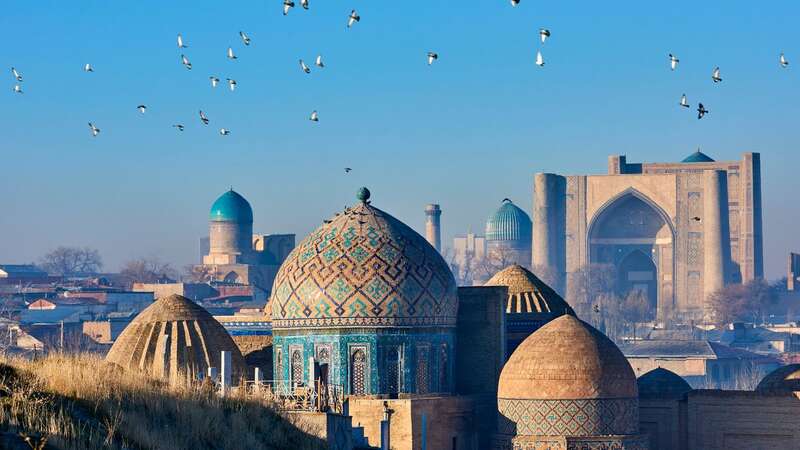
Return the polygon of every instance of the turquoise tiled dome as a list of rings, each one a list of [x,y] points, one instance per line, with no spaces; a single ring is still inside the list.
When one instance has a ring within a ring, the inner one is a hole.
[[[210,211],[210,221],[216,221],[246,223],[253,223],[253,214],[252,209],[248,201],[242,196],[231,189],[220,196],[213,204]]]
[[[313,232],[292,251],[277,273],[272,292],[272,321],[274,330],[297,328],[406,327],[455,326],[458,300],[455,279],[447,264],[439,253],[418,233],[397,219],[370,204],[366,190],[359,192],[360,203],[336,215]]]
[[[712,158],[698,150],[681,160],[684,163],[690,163],[711,162],[715,162]]]
[[[497,211],[490,215],[487,221],[485,234],[487,241],[521,241],[530,240],[532,235],[532,222],[528,215],[521,209],[515,205],[508,199],[504,199],[503,203]]]

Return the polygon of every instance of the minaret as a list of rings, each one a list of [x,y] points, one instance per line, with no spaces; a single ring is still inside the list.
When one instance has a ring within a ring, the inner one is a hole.
[[[440,222],[441,210],[439,204],[428,204],[425,209],[426,219],[425,232],[426,230],[426,240],[439,252],[441,252],[441,235]]]

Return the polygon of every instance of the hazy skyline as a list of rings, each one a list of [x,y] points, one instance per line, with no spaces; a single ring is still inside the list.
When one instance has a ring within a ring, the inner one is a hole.
[[[425,203],[441,203],[444,246],[469,228],[481,234],[486,218],[507,196],[530,214],[532,176],[534,172],[605,173],[608,154],[627,154],[629,161],[678,161],[699,147],[716,160],[737,160],[746,150],[762,153],[765,272],[770,279],[784,276],[787,252],[800,249],[797,202],[799,156],[795,148],[800,52],[799,3],[779,0],[768,8],[742,0],[708,5],[684,0],[656,6],[627,0],[608,4],[569,4],[525,0],[515,9],[505,0],[460,4],[414,1],[394,3],[314,1],[307,12],[297,6],[284,18],[279,0],[228,5],[206,2],[111,4],[94,0],[76,6],[54,1],[16,4],[0,17],[6,36],[1,47],[6,74],[0,75],[3,212],[0,216],[0,263],[29,263],[60,244],[98,248],[109,271],[131,258],[154,255],[179,267],[198,261],[198,239],[207,233],[208,207],[231,185],[253,204],[257,233],[296,233],[298,241],[344,205],[353,203],[356,188],[365,184],[372,192],[373,203],[422,232]],[[677,105],[684,92],[693,108],[700,100],[711,112],[703,119]],[[209,87],[210,75],[238,80],[237,91]],[[297,60],[311,61],[322,53],[327,67],[303,74]],[[12,65],[22,72],[24,94],[13,93]],[[363,20],[346,30],[347,16],[354,7]],[[553,36],[541,47],[538,28],[549,28]],[[669,71],[668,52],[680,57],[678,71]],[[714,85],[710,71],[720,65],[724,82]],[[86,125],[90,120],[103,131],[93,140]],[[194,68],[188,72],[180,63],[181,52],[189,57]],[[545,56],[545,68],[533,65],[539,47]],[[174,40],[179,32],[190,47],[179,51]],[[237,32],[245,31],[253,41],[248,48],[242,44]],[[212,123],[204,127],[196,115],[203,108]],[[427,67],[426,52],[437,51],[439,60]],[[788,70],[778,66],[780,52],[790,60]],[[231,45],[239,58],[229,62],[224,54]],[[319,124],[307,120],[312,110],[319,110]],[[182,134],[171,127],[177,122],[187,126]],[[140,103],[149,106],[144,116],[135,109]],[[221,126],[231,130],[231,136],[219,136]],[[81,70],[91,62],[94,74]]]

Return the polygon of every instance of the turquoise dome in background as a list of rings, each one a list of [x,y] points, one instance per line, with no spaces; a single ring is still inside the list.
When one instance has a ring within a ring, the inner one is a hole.
[[[698,150],[693,153],[682,160],[683,163],[690,163],[711,162],[715,162],[712,158]]]
[[[508,199],[504,199],[503,203],[497,211],[490,215],[487,221],[485,234],[487,241],[530,241],[532,234],[532,223],[530,217],[521,209],[515,205]]]
[[[210,211],[210,220],[215,221],[245,223],[253,223],[253,214],[252,209],[248,201],[242,196],[231,189],[220,196],[213,204]]]

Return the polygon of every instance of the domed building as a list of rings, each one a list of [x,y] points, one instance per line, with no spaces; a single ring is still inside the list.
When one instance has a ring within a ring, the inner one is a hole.
[[[280,265],[294,246],[295,238],[294,234],[271,234],[265,235],[253,233],[253,210],[249,202],[239,193],[231,189],[218,197],[212,205],[209,214],[209,237],[201,241],[204,267],[214,281],[228,284],[254,286],[268,293]]]
[[[185,297],[178,295],[172,295],[157,300],[141,312],[121,333],[106,356],[106,360],[124,368],[139,370],[157,378],[167,379],[171,382],[177,382],[186,377],[196,378],[197,374],[206,374],[209,367],[221,368],[221,351],[231,351],[234,380],[245,373],[246,367],[243,358],[235,343],[220,323],[215,320],[205,309]]]
[[[636,380],[640,399],[653,399],[680,398],[692,389],[688,382],[672,371],[659,367],[644,374]]]
[[[339,385],[350,395],[386,394],[424,394],[432,392],[452,392],[456,319],[458,300],[455,280],[444,259],[423,237],[402,222],[370,204],[368,189],[362,188],[358,193],[359,204],[337,214],[305,238],[288,257],[277,274],[271,299],[275,379],[302,383],[312,375],[326,384]]]
[[[530,271],[518,264],[514,264],[496,273],[484,286],[504,286],[508,288],[508,296],[505,311],[506,345],[506,357],[510,356],[521,342],[542,326],[555,318],[565,314],[575,315],[574,311],[567,302],[550,287]]]
[[[639,413],[637,383],[634,373],[624,356],[612,341],[597,330],[573,316],[567,314],[553,320],[528,337],[516,350],[503,368],[498,387],[498,447],[518,449],[540,448],[647,449],[647,438],[639,434]]]
[[[487,218],[485,234],[487,256],[491,264],[499,268],[503,268],[511,264],[516,264],[526,267],[531,267],[532,225],[530,217],[520,208],[513,204],[512,200],[504,199],[501,206]]]

